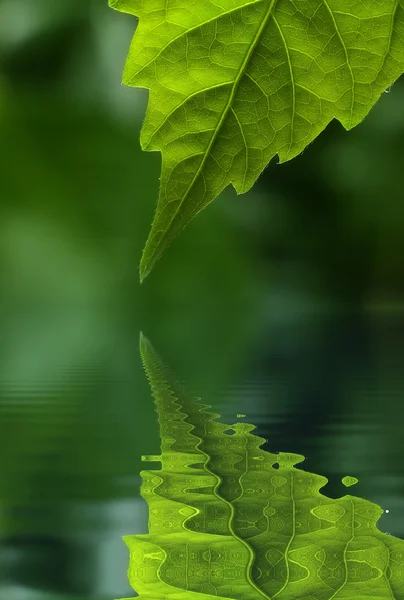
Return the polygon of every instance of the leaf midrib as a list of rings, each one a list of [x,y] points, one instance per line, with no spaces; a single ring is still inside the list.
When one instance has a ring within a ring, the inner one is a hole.
[[[290,578],[289,552],[296,535],[296,504],[294,496],[294,475],[292,471],[290,474],[290,484],[291,486],[290,490],[292,505],[292,533],[285,550],[285,556],[286,576],[285,581],[281,588],[273,596],[272,600],[278,596],[287,586],[289,584]]]
[[[181,200],[164,231],[159,243],[160,249],[164,239],[168,236],[174,221],[193,186],[203,169],[209,156],[210,151],[231,108],[239,85],[253,54],[270,19],[277,4],[278,0],[271,0],[268,9],[243,61],[231,89],[228,101],[215,129],[207,148],[203,155],[200,165],[187,189],[183,195]],[[142,273],[143,269],[141,267],[141,280],[143,280],[151,269],[157,259],[158,251],[158,245],[153,252],[151,259],[147,260],[148,266],[147,271]]]
[[[203,467],[206,472],[212,475],[216,478],[216,483],[213,489],[213,493],[216,498],[227,505],[230,510],[230,515],[228,521],[228,527],[232,536],[246,548],[249,554],[249,561],[247,565],[246,580],[265,600],[272,600],[272,598],[266,594],[263,590],[258,587],[251,577],[251,570],[254,559],[254,552],[250,545],[234,531],[233,525],[235,514],[234,503],[229,501],[218,493],[218,489],[222,481],[221,477],[216,473],[208,468],[208,464],[210,459],[209,455],[200,447],[203,442],[203,438],[192,434],[199,438],[200,442],[196,446],[198,450],[206,456],[206,459]],[[273,0],[275,4],[278,0]]]
[[[337,588],[329,599],[329,600],[333,600],[340,591],[345,587],[348,582],[349,576],[349,571],[347,557],[347,551],[349,546],[355,538],[355,505],[352,500],[352,497],[350,497],[350,503],[352,507],[351,520],[351,536],[345,545],[343,555],[343,559],[345,570],[345,577],[343,583]]]

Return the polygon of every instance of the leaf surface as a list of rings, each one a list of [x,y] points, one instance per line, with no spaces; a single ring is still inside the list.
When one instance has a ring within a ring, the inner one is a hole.
[[[211,202],[231,183],[240,195],[250,189],[270,160],[276,155],[284,162],[298,155],[335,117],[349,130],[362,121],[379,97],[404,72],[404,0],[109,0],[112,7],[139,17],[139,23],[129,54],[124,74],[124,83],[150,89],[148,110],[141,135],[142,149],[162,151],[162,165],[160,195],[152,227],[141,261],[141,280],[147,275],[156,261],[190,219]]]
[[[264,440],[252,433],[254,426],[243,422],[227,425],[214,420],[220,415],[212,414],[174,378],[146,339],[141,336],[141,354],[156,402],[161,434],[161,455],[142,457],[147,461],[161,461],[161,469],[143,471],[141,494],[149,504],[149,533],[124,537],[130,551],[129,581],[141,600],[208,600],[212,598],[243,600],[346,600],[351,599],[404,600],[404,541],[379,531],[375,524],[383,512],[379,506],[363,499],[349,495],[332,500],[318,491],[327,483],[327,478],[295,468],[305,457],[287,453],[272,454],[260,448]],[[353,476],[345,481],[353,486]]]

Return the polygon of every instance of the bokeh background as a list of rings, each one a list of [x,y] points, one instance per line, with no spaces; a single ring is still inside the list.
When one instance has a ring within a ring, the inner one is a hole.
[[[139,331],[143,330],[181,378],[230,421],[243,411],[267,440],[268,450],[300,452],[308,458],[303,468],[329,476],[328,495],[345,493],[339,481],[347,473],[361,479],[353,491],[389,509],[379,522],[380,529],[404,538],[404,446],[401,439],[404,419],[404,213],[403,190],[404,140],[404,81],[398,81],[380,100],[365,122],[348,134],[335,122],[298,158],[280,166],[274,160],[248,194],[238,197],[230,189],[188,226],[142,286],[138,286],[138,264],[158,195],[160,156],[140,151],[139,136],[148,93],[120,86],[121,74],[136,20],[108,9],[106,1],[0,0],[0,589],[6,600],[98,600],[133,596],[126,579],[128,557],[121,535],[147,531],[147,508],[139,495],[141,455],[159,452],[156,415],[138,354]]]

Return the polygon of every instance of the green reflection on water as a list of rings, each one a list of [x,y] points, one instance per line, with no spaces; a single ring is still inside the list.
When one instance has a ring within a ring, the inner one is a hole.
[[[299,594],[329,600],[340,594],[359,594],[363,597],[404,598],[404,541],[381,532],[376,525],[383,512],[381,506],[350,494],[333,500],[320,492],[327,482],[326,478],[294,467],[305,459],[302,455],[284,452],[275,454],[260,449],[265,440],[252,433],[256,426],[241,422],[229,425],[215,421],[220,415],[206,411],[209,406],[201,403],[174,377],[146,338],[141,334],[140,349],[144,366],[155,399],[160,427],[161,455],[145,456],[143,460],[160,462],[162,468],[142,471],[141,493],[149,505],[149,533],[145,535],[127,535],[124,539],[130,551],[129,581],[141,598],[166,597],[175,589],[178,596],[195,593],[198,598],[272,598]],[[359,481],[350,475],[341,480],[347,487]]]

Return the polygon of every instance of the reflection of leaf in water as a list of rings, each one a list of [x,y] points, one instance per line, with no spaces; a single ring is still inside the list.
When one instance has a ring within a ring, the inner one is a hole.
[[[358,482],[358,479],[354,477],[350,476],[346,476],[342,479],[342,483],[347,487],[350,487],[354,485]]]
[[[348,495],[334,500],[318,492],[327,482],[327,478],[295,468],[305,458],[301,455],[288,453],[273,454],[260,449],[263,439],[253,434],[254,426],[246,423],[223,424],[214,420],[218,415],[206,411],[170,373],[146,339],[141,336],[141,354],[156,402],[160,425],[161,455],[142,458],[161,462],[161,470],[143,470],[142,495],[149,504],[149,534],[125,536],[131,554],[129,573],[130,582],[142,598],[207,600],[211,595],[219,598],[323,600],[357,598],[404,599],[404,541],[378,531],[376,523],[384,510],[367,500]],[[235,433],[231,436],[224,434],[229,428]],[[344,482],[353,484],[353,477]]]

